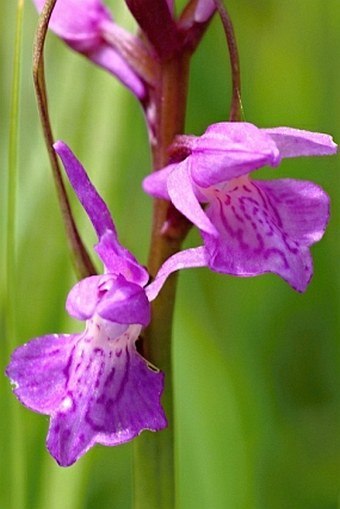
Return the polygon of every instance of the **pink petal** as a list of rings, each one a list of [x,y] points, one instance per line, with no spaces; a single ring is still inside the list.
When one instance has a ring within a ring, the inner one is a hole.
[[[112,283],[111,287],[102,299],[98,304],[96,312],[104,319],[121,324],[140,324],[146,327],[150,321],[150,305],[146,295],[144,289],[137,285],[128,281],[123,276],[118,276]]]
[[[101,298],[103,293],[106,293],[109,287],[107,285],[112,286],[112,277],[100,275],[101,276],[91,276],[84,279],[75,284],[69,293],[66,302],[66,310],[71,316],[79,320],[85,320],[92,317]]]
[[[209,259],[209,265],[213,270],[244,277],[253,276],[269,272],[273,272],[284,278],[296,291],[304,291],[312,275],[312,260],[308,247],[322,237],[329,217],[329,197],[317,186],[308,182],[289,180],[278,180],[271,182],[258,181],[252,182],[242,179],[235,182],[223,191],[218,190],[207,211],[208,216],[219,232],[219,239],[202,232]]]
[[[167,187],[167,181],[170,174],[177,169],[178,164],[170,164],[162,169],[154,172],[144,178],[143,183],[143,188],[146,193],[156,198],[162,198],[160,199],[170,200],[170,199]]]
[[[17,348],[11,356],[11,360],[6,370],[6,374],[15,385],[14,392],[22,404],[39,413],[48,414],[58,407],[65,394],[66,380],[65,371],[67,367],[68,359],[78,339],[79,335],[47,335],[35,339]]]
[[[200,246],[200,247],[188,249],[177,253],[166,260],[159,270],[154,281],[147,286],[145,290],[149,300],[151,301],[156,298],[163,285],[170,274],[181,269],[208,266],[206,252],[204,247]]]
[[[112,17],[109,11],[101,1],[97,0],[58,0],[54,8],[49,25],[54,32],[76,50],[83,52],[89,51],[95,47],[100,41],[100,35],[99,26],[102,21],[112,21]],[[39,13],[44,6],[45,0],[33,0]]]
[[[216,231],[215,228],[207,217],[200,204],[196,196],[193,183],[190,177],[191,163],[190,157],[182,162],[177,164],[176,170],[170,173],[167,182],[169,196],[174,206],[185,216],[196,225],[199,229],[212,235],[216,235]]]
[[[67,466],[73,463],[96,443],[111,446],[127,442],[145,430],[158,431],[167,425],[165,416],[160,404],[160,398],[163,388],[163,374],[149,365],[136,351],[135,342],[141,330],[141,326],[130,326],[125,333],[117,337],[109,324],[91,324],[69,360],[67,375],[67,386],[64,399],[51,415],[51,422],[47,440],[48,449],[60,465]],[[92,328],[97,328],[95,334]]]
[[[206,188],[249,173],[265,165],[276,166],[280,161],[280,155],[276,145],[269,136],[252,124],[241,122],[223,122],[209,126],[205,133],[197,138],[190,157],[191,161],[191,175],[194,182],[199,186]]]
[[[14,391],[19,400],[30,409],[52,416],[47,441],[48,449],[60,465],[67,466],[73,463],[91,447],[97,443],[110,446],[122,443],[132,439],[144,430],[158,431],[168,425],[159,400],[163,389],[163,374],[149,364],[136,352],[135,343],[141,331],[141,326],[133,325],[124,327],[96,318],[88,322],[86,330],[83,335],[52,335],[38,338],[20,347],[14,352],[6,374],[16,386]]]
[[[115,76],[140,99],[145,98],[145,86],[143,82],[119,54],[111,45],[104,41],[103,32],[103,26],[110,26],[114,25],[111,13],[101,1],[97,0],[58,0],[53,11],[49,25],[49,28],[52,30],[69,45],[72,49],[85,55],[96,64],[108,71]],[[39,12],[43,9],[44,0],[33,0]]]
[[[81,203],[88,215],[99,237],[107,230],[110,230],[116,234],[115,226],[112,220],[111,215],[104,201],[98,193],[88,177],[84,168],[68,146],[63,141],[57,141],[53,146],[55,150],[61,159],[71,184]]]
[[[337,151],[337,146],[330,135],[285,127],[278,127],[276,128],[262,129],[260,130],[270,136],[277,146],[282,157],[316,156],[329,155],[334,155]]]
[[[145,285],[149,279],[149,275],[146,269],[142,267],[131,253],[119,243],[116,234],[110,230],[107,230],[101,237],[99,243],[94,247],[97,253],[103,262],[107,272],[118,275],[119,274],[123,275],[125,279],[141,286]]]

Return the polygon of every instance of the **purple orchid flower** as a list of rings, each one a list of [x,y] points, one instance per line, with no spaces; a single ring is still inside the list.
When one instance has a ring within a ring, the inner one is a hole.
[[[211,125],[202,136],[177,136],[173,147],[177,153],[186,153],[184,160],[174,163],[144,179],[144,190],[152,196],[170,200],[177,209],[199,228],[204,241],[204,247],[195,252],[199,259],[196,266],[205,264],[215,271],[245,277],[271,272],[278,274],[299,292],[304,291],[312,276],[312,262],[309,247],[322,238],[329,218],[329,197],[320,187],[310,182],[288,179],[264,181],[250,179],[249,173],[266,165],[276,167],[283,157],[330,155],[336,153],[337,147],[329,135],[283,127],[268,129],[260,129],[249,123],[226,122]],[[178,262],[182,267],[190,265],[190,257],[182,253],[183,260]],[[169,266],[176,266],[177,261],[171,260]]]
[[[103,68],[115,76],[142,101],[146,94],[145,82],[126,56],[134,53],[133,61],[145,60],[145,50],[140,39],[132,35],[114,23],[111,13],[100,0],[58,0],[52,13],[49,26],[60,38],[74,50],[82,54],[99,66]],[[45,0],[33,0],[39,13],[43,8]]]
[[[159,400],[163,389],[163,374],[150,364],[137,352],[135,344],[142,330],[150,321],[150,304],[144,288],[149,278],[147,271],[138,263],[131,253],[119,243],[115,227],[107,207],[89,180],[82,166],[65,144],[59,141],[54,146],[62,160],[71,183],[94,226],[99,239],[96,250],[105,267],[105,274],[88,277],[76,284],[69,293],[66,304],[67,311],[74,318],[87,321],[84,332],[77,334],[55,334],[39,337],[19,347],[13,354],[6,373],[15,386],[14,393],[23,404],[33,410],[51,416],[47,442],[48,450],[61,466],[67,466],[73,463],[96,443],[111,446],[123,443],[132,439],[144,430],[158,431],[168,425]]]

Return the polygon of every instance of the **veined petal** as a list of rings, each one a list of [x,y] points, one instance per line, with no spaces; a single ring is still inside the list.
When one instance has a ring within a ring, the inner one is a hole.
[[[127,280],[137,284],[143,287],[148,281],[149,275],[146,269],[142,267],[131,253],[119,243],[116,234],[110,230],[107,230],[100,238],[99,242],[95,247],[96,252],[103,262],[108,273],[119,275],[117,274],[122,274]]]
[[[14,392],[20,402],[29,408],[39,413],[48,414],[54,411],[55,408],[59,406],[65,395],[66,380],[65,371],[67,369],[68,359],[79,337],[78,335],[47,335],[35,339],[21,346],[14,351],[11,357],[11,360],[6,370],[6,374],[14,385]]]
[[[210,221],[203,210],[195,194],[194,185],[190,177],[191,163],[190,157],[177,164],[176,170],[170,173],[167,182],[169,196],[174,206],[195,225],[201,230],[215,236],[217,233],[215,228]]]
[[[206,253],[204,245],[199,247],[178,252],[165,261],[159,270],[153,282],[148,285],[145,290],[149,300],[150,301],[154,300],[157,296],[163,285],[170,274],[181,269],[199,267],[203,267],[208,265]]]
[[[334,155],[337,151],[337,146],[330,135],[285,127],[274,128],[262,129],[260,130],[271,137],[277,146],[282,157],[318,156],[327,155]]]
[[[111,230],[116,235],[115,225],[112,220],[111,215],[103,199],[102,199],[89,179],[84,168],[68,146],[63,141],[57,141],[53,146],[55,150],[62,160],[65,170],[72,186],[94,227],[99,238],[107,230]]]
[[[281,180],[263,181],[254,181],[254,183],[268,198],[271,204],[279,210],[284,229],[290,237],[295,239],[302,245],[310,246],[318,241],[323,237],[330,215],[330,199],[326,192],[319,186],[311,182],[307,181],[288,179],[279,179]]]
[[[274,272],[283,278],[297,291],[304,291],[312,275],[312,260],[308,247],[321,238],[329,217],[329,205],[327,195],[317,186],[311,183],[291,180],[277,180],[273,182],[247,182],[244,179],[231,183],[228,189],[216,191],[215,197],[207,210],[207,214],[219,232],[218,238],[202,233],[207,251],[210,268],[217,271],[244,277],[253,276],[269,272]]]
[[[130,440],[145,430],[158,431],[167,425],[166,418],[160,404],[160,399],[163,388],[163,374],[150,365],[136,352],[135,343],[141,330],[140,326],[132,325],[121,335],[117,337],[111,323],[96,319],[90,322],[87,330],[73,351],[68,363],[66,392],[63,400],[51,415],[51,422],[47,440],[48,449],[60,465],[67,466],[73,463],[90,448],[97,443],[110,446],[120,444]]]
[[[128,281],[123,276],[118,276],[115,280],[103,299],[98,303],[97,312],[101,317],[109,321],[121,324],[140,324],[146,327],[150,320],[150,305],[144,289],[137,285]]]
[[[202,136],[196,138],[196,142],[193,147],[191,157],[192,161],[191,168],[191,175],[195,184],[204,188],[224,182],[249,173],[265,165],[275,166],[279,164],[281,158],[277,147],[273,140],[265,133],[252,124],[244,122],[221,122],[210,126]]]

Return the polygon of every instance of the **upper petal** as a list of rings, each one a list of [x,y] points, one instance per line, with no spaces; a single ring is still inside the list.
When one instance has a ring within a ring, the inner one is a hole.
[[[110,212],[104,201],[100,196],[88,177],[84,168],[68,146],[63,141],[57,141],[53,146],[55,150],[61,159],[71,184],[81,203],[88,215],[99,237],[107,230],[111,230],[116,235],[115,225],[112,220]]]
[[[318,156],[327,155],[334,155],[337,151],[337,146],[330,135],[285,127],[274,128],[262,129],[260,130],[270,136],[277,146],[282,157]]]
[[[269,272],[273,272],[279,275],[298,291],[304,291],[312,275],[312,260],[308,247],[321,238],[329,217],[329,203],[327,195],[317,186],[311,183],[291,180],[278,180],[271,182],[235,182],[234,187],[223,191],[217,191],[215,198],[207,210],[207,214],[219,232],[218,238],[202,233],[207,251],[210,269],[239,276],[253,276]]]
[[[191,174],[195,183],[202,187],[208,187],[249,173],[265,165],[276,166],[280,161],[280,155],[277,147],[272,138],[252,124],[244,122],[222,122],[210,126],[203,135],[197,138],[192,150]]]

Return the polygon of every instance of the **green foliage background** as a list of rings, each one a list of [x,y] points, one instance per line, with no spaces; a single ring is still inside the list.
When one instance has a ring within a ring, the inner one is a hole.
[[[278,170],[263,170],[258,176],[268,178],[288,176],[316,181],[331,194],[332,217],[324,239],[313,248],[315,275],[306,293],[300,296],[274,274],[251,279],[238,279],[194,269],[180,275],[174,329],[174,358],[177,426],[176,435],[178,509],[334,509],[339,507],[340,441],[340,347],[339,343],[340,251],[339,157],[285,161]],[[229,6],[238,39],[241,59],[245,119],[261,126],[285,125],[332,133],[340,143],[340,0],[299,0],[284,2],[277,0],[229,0]],[[131,95],[109,76],[69,50],[51,34],[46,49],[48,91],[55,136],[68,142],[83,163],[113,212],[122,243],[131,249],[142,263],[146,261],[150,227],[151,200],[140,191],[140,182],[151,166],[141,111]],[[17,220],[16,293],[16,345],[44,333],[80,330],[83,325],[72,322],[64,311],[65,297],[74,280],[36,108],[31,75],[32,41],[37,18],[33,5],[28,0],[25,7],[23,39]],[[96,447],[70,469],[58,468],[43,446],[49,419],[21,408],[11,395],[8,381],[0,375],[0,509],[130,509],[132,494],[132,444],[114,448]],[[227,119],[230,94],[230,79],[224,34],[216,18],[193,60],[186,131],[200,134],[209,123]],[[8,360],[8,340],[5,330],[6,310],[5,273],[7,157],[9,104],[14,43],[15,3],[7,0],[1,3],[0,32],[1,69],[0,92],[0,246],[0,285],[1,371]],[[16,462],[10,469],[10,444],[15,426],[10,418],[15,404],[24,441],[14,443]],[[76,215],[89,247],[95,242],[94,235],[80,207],[73,201]],[[133,25],[122,1],[109,1],[117,19],[128,27]],[[21,491],[23,508],[14,506],[12,489]],[[186,245],[197,245],[200,237],[192,231]],[[20,461],[24,471],[24,484],[20,482]]]

